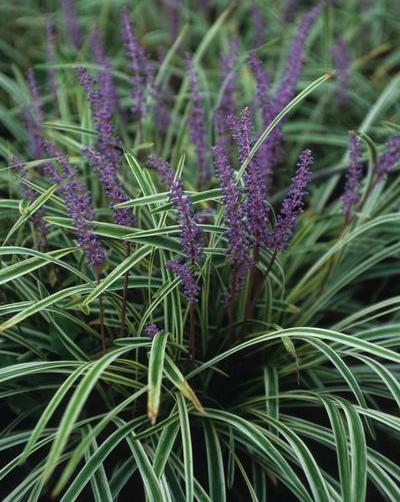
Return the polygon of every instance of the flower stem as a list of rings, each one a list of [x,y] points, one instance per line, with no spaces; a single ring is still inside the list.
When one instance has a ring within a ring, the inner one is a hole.
[[[259,259],[259,247],[257,244],[254,250],[254,263],[251,269],[247,294],[245,310],[244,325],[246,324],[248,319],[249,319],[252,308],[251,309],[252,297],[252,292],[254,284],[255,276],[257,270],[257,266]]]
[[[269,274],[275,262],[277,255],[277,249],[275,249],[272,254],[271,259],[267,268],[261,279],[258,284],[257,288],[255,290],[250,306],[249,313],[249,317],[252,317],[255,309],[258,298],[260,296]]]

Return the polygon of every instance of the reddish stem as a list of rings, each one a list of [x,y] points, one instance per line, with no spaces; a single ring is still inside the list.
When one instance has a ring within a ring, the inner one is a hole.
[[[258,298],[260,295],[275,261],[277,256],[277,249],[275,249],[272,255],[267,269],[263,275],[261,280],[258,285],[254,293],[250,306],[249,317],[252,317],[253,315]]]
[[[251,270],[250,275],[246,303],[245,311],[244,326],[249,318],[250,311],[251,309],[252,297],[252,293],[255,276],[259,259],[259,247],[257,244],[254,251],[254,263]]]

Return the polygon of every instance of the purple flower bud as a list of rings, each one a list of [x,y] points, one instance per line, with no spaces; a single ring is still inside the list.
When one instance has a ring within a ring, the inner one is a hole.
[[[60,188],[68,211],[74,223],[78,237],[79,246],[84,250],[90,263],[98,266],[102,264],[106,257],[106,252],[90,229],[90,223],[94,218],[94,213],[92,208],[89,194],[85,186],[78,181],[78,176],[76,170],[70,163],[67,157],[60,152],[53,144],[48,141],[44,141],[44,148],[48,155],[56,158],[61,168],[60,175],[53,164],[46,165],[46,174],[56,183],[62,182]]]
[[[34,75],[33,70],[30,68],[27,72],[27,79],[30,92],[32,100],[32,104],[34,111],[34,116],[37,123],[43,122],[43,115],[41,101],[39,92],[36,81]]]
[[[348,49],[348,44],[341,38],[337,40],[336,45],[332,47],[332,54],[334,61],[337,73],[337,79],[339,87],[339,104],[343,105],[347,102],[348,98],[349,87],[350,79],[350,67]]]
[[[133,226],[136,224],[136,220],[133,214],[128,209],[121,209],[114,207],[117,204],[127,201],[128,197],[122,192],[118,178],[117,172],[115,170],[111,161],[105,157],[100,155],[95,151],[89,148],[83,148],[82,152],[88,159],[91,166],[97,173],[103,186],[105,192],[110,201],[110,204],[113,211],[115,220],[117,224],[128,226]]]
[[[183,185],[181,180],[175,180],[175,175],[168,163],[153,155],[148,158],[148,164],[152,167],[156,168],[162,180],[169,187],[169,195],[173,208],[177,211],[181,224],[181,242],[186,255],[192,263],[197,262],[201,259],[202,253],[202,242],[203,238],[202,233],[193,215],[192,203],[190,198],[184,194]]]
[[[358,203],[360,199],[360,186],[362,173],[361,152],[360,141],[356,134],[351,130],[349,134],[350,150],[350,164],[346,176],[346,182],[344,192],[341,200],[346,222],[351,218],[353,209]]]
[[[378,157],[375,168],[376,175],[378,180],[381,180],[388,174],[392,171],[395,165],[400,159],[400,135],[396,135],[391,137],[387,143],[386,148],[382,154]]]
[[[179,33],[180,27],[180,16],[179,11],[182,6],[180,0],[162,0],[165,10],[166,14],[169,19],[171,30],[171,34],[172,40],[176,39]]]
[[[40,247],[45,247],[47,240],[48,227],[44,220],[43,221],[44,212],[43,208],[39,208],[33,215],[32,218],[34,225],[37,230],[37,237],[38,243]],[[30,177],[24,166],[22,161],[15,157],[11,157],[10,162],[10,167],[14,168],[19,174],[23,178],[30,181]],[[37,195],[35,191],[27,185],[21,183],[21,190],[24,196],[29,202],[33,202],[37,197]]]
[[[249,64],[255,79],[257,100],[262,112],[263,124],[263,129],[269,125],[277,115],[276,104],[272,99],[270,94],[269,77],[263,66],[262,62],[258,59],[252,50],[249,55]],[[256,155],[256,160],[262,170],[267,190],[269,189],[272,183],[271,179],[273,174],[273,169],[278,163],[282,156],[281,151],[282,129],[279,124],[271,132],[266,140],[262,144]]]
[[[144,88],[146,79],[149,77],[149,67],[147,59],[135,36],[132,25],[131,25],[127,9],[122,10],[122,18],[123,40],[129,56],[130,58],[130,64],[129,66],[132,73],[132,89],[131,93],[133,101],[132,111],[137,120],[141,121],[144,114],[144,107],[145,103],[144,96]]]
[[[283,201],[280,212],[277,218],[277,222],[267,241],[267,245],[273,249],[280,251],[284,250],[288,245],[293,235],[296,228],[298,218],[304,206],[304,198],[307,193],[306,189],[311,179],[311,174],[310,167],[313,163],[313,159],[311,150],[305,150],[299,157],[296,174],[292,180],[292,184],[286,197]]]
[[[113,75],[112,73],[113,69],[112,65],[105,54],[99,29],[95,26],[92,31],[90,39],[90,45],[96,64],[102,67],[98,80],[99,80],[99,87],[103,95],[104,105],[106,108],[106,112],[111,120],[117,101],[117,95],[113,80]]]
[[[81,33],[78,19],[77,15],[76,10],[75,0],[60,0],[62,10],[67,28],[68,33],[70,41],[78,51],[81,46]]]
[[[48,17],[46,21],[47,41],[47,56],[49,64],[53,64],[57,62],[55,47],[55,29],[50,17]],[[49,70],[49,82],[50,88],[53,98],[57,98],[57,73],[55,68],[51,67]]]
[[[222,146],[218,145],[213,148],[217,175],[220,180],[220,184],[223,194],[223,203],[225,226],[227,227],[226,234],[228,242],[228,259],[232,266],[233,272],[231,298],[236,296],[244,280],[245,274],[251,265],[249,253],[250,246],[244,205],[242,200],[243,196],[236,183],[234,172],[231,166]]]
[[[281,111],[293,98],[295,94],[297,84],[303,68],[304,62],[304,52],[305,44],[312,26],[320,14],[322,9],[323,3],[319,3],[309,11],[302,19],[297,32],[293,40],[291,49],[288,57],[286,69],[283,75],[276,95],[277,111]]]
[[[265,19],[259,5],[254,1],[251,6],[251,13],[253,29],[253,42],[252,47],[256,48],[262,45],[266,40],[266,24]]]
[[[208,164],[206,142],[206,122],[202,99],[200,93],[198,78],[192,58],[188,55],[186,56],[187,61],[188,73],[190,84],[190,99],[192,108],[189,117],[189,124],[192,141],[195,146],[197,154],[197,158],[200,172],[199,174],[200,181],[205,181],[210,178],[211,174]]]
[[[153,339],[160,331],[156,324],[152,323],[148,325],[144,328],[145,335],[146,334],[149,338]]]
[[[269,219],[269,206],[266,199],[265,180],[263,171],[257,161],[254,157],[249,163],[247,167],[245,178],[247,192],[246,211],[247,227],[255,247],[259,247],[266,239],[267,224]],[[233,133],[233,138],[238,146],[239,154],[239,160],[242,165],[250,153],[253,141],[252,138],[253,134],[250,113],[248,108],[244,108],[241,113],[240,118],[230,117],[229,120]]]
[[[299,2],[299,0],[287,0],[283,13],[283,21],[284,23],[288,23],[292,21],[295,17]]]
[[[264,125],[268,124],[271,120],[271,105],[270,86],[269,77],[263,66],[262,62],[258,59],[255,52],[251,51],[249,54],[249,64],[255,79],[256,85],[256,92],[258,103],[261,109],[263,117],[263,121]]]
[[[235,94],[236,90],[235,73],[234,73],[237,62],[238,41],[237,38],[232,38],[228,53],[222,55],[220,59],[221,75],[223,79],[223,94],[218,108],[215,115],[216,126],[219,136],[224,138],[224,143],[227,143],[228,137],[226,133],[228,128],[227,117],[236,115]],[[227,144],[223,147],[228,148]],[[222,146],[221,141],[218,143]]]
[[[231,263],[239,263],[247,260],[249,252],[249,245],[247,235],[244,207],[242,201],[243,195],[237,185],[234,172],[221,146],[217,145],[213,149],[216,171],[219,178],[223,196],[223,206],[227,230],[226,234],[229,242],[228,252],[228,256]]]
[[[196,283],[193,275],[191,271],[187,265],[181,264],[174,260],[169,260],[166,264],[169,269],[173,272],[181,279],[185,296],[190,304],[194,304],[197,303],[200,288]]]
[[[27,78],[31,99],[32,108],[23,107],[22,114],[23,121],[25,122],[28,132],[30,140],[31,153],[35,159],[41,159],[42,153],[42,142],[41,123],[44,121],[41,101],[36,81],[34,75],[33,70],[29,69],[27,73]]]
[[[85,68],[81,67],[77,67],[75,71],[79,81],[84,88],[89,98],[93,121],[98,137],[96,144],[97,149],[112,162],[115,170],[117,170],[120,159],[120,154],[116,147],[119,143],[115,136],[112,120],[112,109],[109,102],[110,95],[107,96],[107,90],[96,85],[96,81],[91,77]]]

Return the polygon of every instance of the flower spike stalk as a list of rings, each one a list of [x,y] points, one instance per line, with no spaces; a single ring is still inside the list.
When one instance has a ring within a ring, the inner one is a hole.
[[[169,187],[169,195],[173,208],[177,211],[178,217],[181,222],[181,242],[186,256],[189,260],[192,266],[201,259],[203,252],[203,235],[194,216],[190,198],[185,195],[183,189],[183,185],[181,180],[175,180],[175,175],[169,164],[162,159],[153,155],[148,158],[148,165],[156,169],[161,179]],[[189,334],[189,343],[191,358],[195,359],[194,307],[197,302],[200,289],[195,280],[193,273],[187,264],[182,264],[174,260],[169,260],[166,265],[181,279],[185,296],[189,304],[190,327]]]
[[[349,137],[350,148],[349,146],[350,164],[346,176],[346,182],[344,192],[341,199],[345,220],[345,225],[349,222],[353,215],[354,209],[360,201],[360,186],[362,173],[361,152],[360,140],[354,132],[350,130]]]
[[[211,173],[208,164],[206,141],[206,124],[203,100],[200,94],[198,76],[192,59],[188,54],[186,58],[187,62],[188,73],[190,85],[190,93],[191,111],[189,117],[189,125],[192,141],[196,149],[199,172],[199,178],[200,182],[206,182],[211,177]]]

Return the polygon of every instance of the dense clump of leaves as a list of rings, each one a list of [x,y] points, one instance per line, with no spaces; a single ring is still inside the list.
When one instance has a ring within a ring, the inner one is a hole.
[[[399,500],[400,390],[398,255],[400,141],[398,51],[393,42],[398,32],[398,2],[319,2],[309,9],[304,2],[260,2],[184,1],[100,3],[61,1],[59,5],[33,0],[4,11],[9,22],[2,32],[0,79],[2,107],[0,152],[6,160],[0,171],[1,240],[0,385],[2,416],[0,490],[3,500],[123,500],[132,496],[152,501],[299,500],[338,501]]]

